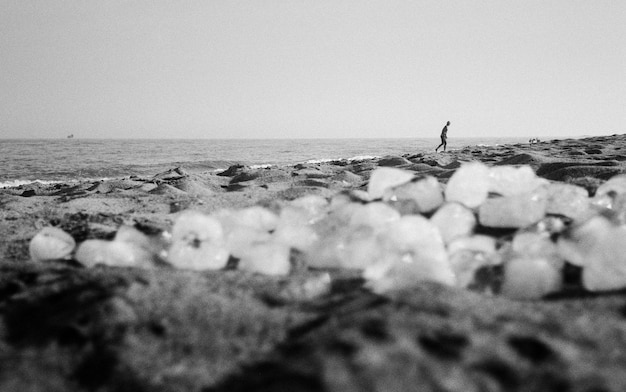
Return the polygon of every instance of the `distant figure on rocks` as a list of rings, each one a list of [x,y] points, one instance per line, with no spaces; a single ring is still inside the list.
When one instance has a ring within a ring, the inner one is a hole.
[[[443,146],[443,150],[444,152],[446,151],[447,143],[447,135],[448,127],[451,123],[448,120],[446,124],[443,128],[440,136],[441,138],[441,144],[434,150],[438,153],[438,149]]]

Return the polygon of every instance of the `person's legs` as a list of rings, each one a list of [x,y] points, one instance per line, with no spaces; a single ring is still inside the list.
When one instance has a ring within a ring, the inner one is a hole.
[[[445,152],[446,140],[443,138],[441,138],[441,144],[435,149],[436,153],[440,147],[444,146],[444,150]]]
[[[447,140],[445,139],[444,138],[442,142],[443,146],[443,150],[445,153],[447,145]]]

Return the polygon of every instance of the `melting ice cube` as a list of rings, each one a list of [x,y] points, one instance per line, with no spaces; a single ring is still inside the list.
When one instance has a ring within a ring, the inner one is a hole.
[[[368,185],[368,192],[371,199],[377,199],[382,197],[386,189],[391,188],[410,181],[415,176],[412,172],[400,169],[387,167],[381,167],[374,170],[371,174]]]
[[[603,216],[596,216],[581,225],[572,228],[570,232],[559,237],[557,245],[560,255],[569,262],[583,267],[583,284],[586,289],[593,291],[612,290],[626,287],[626,230],[626,226],[615,224]]]
[[[254,244],[247,249],[249,250],[241,256],[238,266],[239,269],[269,275],[287,275],[290,271],[291,267],[290,258],[290,249],[288,246],[274,242],[260,243]]]
[[[394,187],[387,188],[384,192],[383,197],[383,201],[405,201],[409,200],[414,202],[419,213],[428,213],[438,208],[444,201],[442,188],[437,179],[431,176],[425,176],[425,177],[413,180]]]
[[[495,193],[505,196],[513,195],[532,191],[539,186],[547,183],[547,180],[537,177],[531,166],[525,165],[518,167],[503,165],[489,168],[489,172],[490,186],[489,191]]]
[[[498,197],[487,199],[479,208],[479,221],[483,226],[499,228],[520,228],[528,226],[539,221],[544,217],[546,212],[547,200],[544,188],[539,188],[533,192],[524,193],[511,196]]]
[[[44,227],[32,238],[29,245],[29,249],[31,260],[38,262],[43,261],[68,258],[74,249],[76,244],[72,236],[66,232],[59,228],[53,227]]]
[[[475,208],[482,204],[488,196],[490,186],[489,169],[486,165],[478,162],[464,163],[451,177],[448,182],[445,191],[446,200],[450,202],[459,202],[470,208]]]
[[[94,239],[92,240],[87,240],[81,243],[76,252],[75,257],[76,261],[87,267],[93,267],[97,265],[103,265],[125,267],[129,267],[150,268],[154,266],[153,263],[154,254],[151,252],[133,243],[121,241],[110,241]]]
[[[502,294],[510,298],[519,299],[537,299],[542,297],[549,293],[560,290],[562,286],[562,277],[560,269],[554,266],[552,262],[542,257],[516,257],[505,263],[504,274],[504,281],[502,287]]]
[[[229,253],[227,249],[221,222],[215,218],[196,211],[185,211],[179,216],[174,225],[172,231],[172,243],[168,253],[167,259],[173,266],[181,268],[197,270],[212,269],[219,269],[224,267],[228,261]]]
[[[473,231],[476,225],[476,218],[472,210],[458,203],[446,203],[434,213],[430,220],[439,230],[445,243],[450,243],[453,239],[470,235]]]

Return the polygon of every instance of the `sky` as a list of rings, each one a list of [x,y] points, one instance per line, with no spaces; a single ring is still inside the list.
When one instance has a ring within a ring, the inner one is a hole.
[[[98,1],[0,0],[0,138],[57,138],[72,134],[81,138],[284,138],[437,137],[446,121],[451,121],[448,137],[606,135],[626,132],[626,2],[619,0],[479,0],[475,1],[401,0],[198,0],[116,0]]]

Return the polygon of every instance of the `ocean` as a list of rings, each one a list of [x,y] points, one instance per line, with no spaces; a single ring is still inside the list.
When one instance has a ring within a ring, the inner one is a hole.
[[[74,139],[0,139],[0,187],[16,186],[33,182],[67,182],[89,179],[120,178],[131,176],[151,176],[175,167],[181,167],[190,172],[200,173],[222,170],[235,163],[250,165],[282,165],[340,159],[359,159],[392,155],[401,155],[434,150],[439,143],[439,138],[370,139],[216,139]],[[449,138],[448,151],[474,145],[493,145],[528,143],[528,137],[491,137],[487,138]]]

